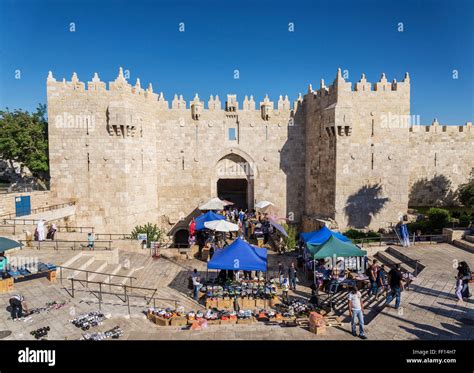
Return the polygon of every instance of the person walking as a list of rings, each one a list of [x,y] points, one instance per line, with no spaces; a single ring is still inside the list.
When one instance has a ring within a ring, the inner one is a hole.
[[[297,274],[297,270],[296,270],[294,262],[292,262],[288,270],[288,276],[290,283],[290,289],[292,290],[296,290]]]
[[[358,319],[359,322],[359,337],[362,339],[368,339],[365,335],[364,326],[364,317],[363,312],[364,310],[362,296],[360,292],[357,288],[358,287],[352,286],[348,296],[348,305],[349,315],[351,318],[351,324],[352,334],[354,337],[357,336],[356,329],[356,325]]]
[[[290,300],[289,299],[288,295],[290,286],[288,278],[285,277],[283,280],[282,287],[282,300],[285,304],[286,303]]]
[[[395,309],[399,309],[401,300],[401,292],[403,288],[402,276],[400,270],[400,264],[396,264],[395,268],[392,269],[389,273],[389,281],[390,291],[386,299],[385,305],[388,306],[395,297],[396,300]]]
[[[368,294],[369,297],[373,295],[376,296],[378,291],[378,285],[377,278],[379,269],[376,258],[374,259],[371,266],[368,269],[368,273],[370,284],[370,288]]]
[[[278,274],[279,282],[280,286],[282,286],[284,275],[284,266],[282,262],[280,260],[278,263]]]
[[[94,237],[92,233],[88,233],[88,242],[87,246],[90,250],[94,249]]]
[[[458,273],[457,278],[461,279],[462,285],[461,291],[460,293],[463,299],[464,298],[470,298],[471,296],[469,289],[469,281],[471,280],[472,274],[467,262],[463,261],[461,262],[460,262],[457,269]]]
[[[23,317],[23,311],[28,314],[28,307],[26,303],[25,304],[25,299],[21,294],[17,294],[12,296],[9,300],[11,311],[10,310],[12,320],[15,320]]]
[[[385,265],[381,265],[377,275],[377,290],[376,299],[378,299],[378,298],[383,291],[387,296],[388,286],[387,274],[386,272]]]
[[[194,268],[192,277],[193,289],[193,297],[195,301],[198,301],[199,299],[199,290],[201,289],[202,285],[200,281],[200,276],[196,268],[195,270]]]

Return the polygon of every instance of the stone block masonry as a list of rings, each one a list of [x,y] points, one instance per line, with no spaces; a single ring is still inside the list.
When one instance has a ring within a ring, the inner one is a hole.
[[[354,87],[343,79],[339,69],[333,85],[315,90],[310,86],[306,95],[300,95],[293,103],[283,94],[275,104],[268,96],[259,102],[252,96],[246,96],[240,106],[236,95],[229,95],[223,104],[218,96],[212,95],[206,105],[197,94],[187,103],[181,95],[175,95],[169,104],[163,93],[155,93],[151,84],[144,90],[139,79],[133,86],[128,83],[120,69],[118,77],[106,87],[96,73],[86,86],[74,73],[71,80],[56,81],[51,72],[47,79],[51,187],[53,195],[77,201],[77,224],[92,225],[99,231],[122,233],[131,231],[133,226],[151,221],[169,227],[193,211],[200,202],[217,195],[234,196],[239,203],[250,209],[260,200],[270,200],[280,209],[280,215],[295,223],[333,218],[341,229],[349,227],[378,229],[395,223],[407,210],[409,199],[422,199],[427,196],[419,188],[413,196],[410,189],[419,181],[441,174],[452,182],[453,187],[466,180],[473,165],[472,157],[468,156],[474,137],[472,125],[440,127],[413,126],[405,121],[410,115],[410,80],[408,73],[401,82],[388,82],[384,74],[374,86],[363,77]],[[447,167],[449,157],[457,157],[458,168]],[[241,190],[223,190],[221,185],[242,185]]]

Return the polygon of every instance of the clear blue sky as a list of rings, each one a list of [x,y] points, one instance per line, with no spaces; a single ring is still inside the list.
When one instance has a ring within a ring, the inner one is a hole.
[[[405,71],[410,71],[412,86],[412,114],[420,115],[422,123],[430,123],[435,116],[441,123],[458,124],[473,120],[473,53],[474,7],[469,0],[435,1],[431,0],[363,1],[239,1],[235,0],[167,1],[51,1],[0,0],[0,107],[34,109],[38,103],[46,103],[45,82],[48,70],[52,70],[56,79],[69,78],[75,70],[81,81],[89,81],[95,71],[103,81],[114,80],[120,66],[130,70],[132,84],[138,76],[143,87],[151,81],[155,91],[163,91],[169,101],[175,93],[182,94],[189,101],[197,91],[206,102],[210,94],[219,94],[222,102],[227,93],[236,93],[241,103],[244,94],[252,94],[259,102],[267,92],[274,101],[281,94],[288,94],[291,101],[311,83],[317,88],[322,77],[329,84],[334,79],[337,67],[349,70],[349,81],[356,82],[364,71],[369,81],[375,82],[384,71],[389,79],[401,80]],[[179,22],[185,22],[185,33],[178,32]],[[295,32],[288,32],[288,22],[294,22]],[[234,80],[234,69],[240,70],[240,80]],[[76,32],[69,32],[70,22],[76,23]],[[397,32],[398,22],[404,23],[404,32]],[[459,79],[452,79],[453,69],[459,70]],[[15,70],[21,70],[21,79],[15,79]]]

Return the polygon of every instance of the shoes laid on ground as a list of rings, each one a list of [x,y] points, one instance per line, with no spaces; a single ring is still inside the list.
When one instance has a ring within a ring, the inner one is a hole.
[[[360,338],[364,340],[368,339],[368,337],[364,335],[359,335]]]

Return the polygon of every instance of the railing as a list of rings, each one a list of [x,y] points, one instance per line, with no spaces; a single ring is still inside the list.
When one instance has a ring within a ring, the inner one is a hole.
[[[61,226],[57,226],[57,232],[80,233],[93,233],[94,231],[94,227],[75,227]],[[13,230],[13,234],[15,235],[17,230],[17,226],[22,226],[27,225],[29,224],[19,224],[17,223],[17,219],[13,219],[13,224],[0,224],[0,228],[12,228]],[[37,224],[39,220],[34,219],[30,221],[34,221],[35,223],[30,225],[35,225]],[[26,221],[29,219],[23,219],[22,220]]]
[[[94,227],[76,227],[64,226],[60,226],[58,227],[57,228],[57,232],[72,233],[93,233],[94,231]]]
[[[71,202],[67,202],[59,204],[51,205],[33,209],[31,209],[30,214],[35,214],[48,211],[55,210],[69,206],[74,206],[75,202],[73,201],[69,201]],[[17,213],[9,213],[11,214],[7,214],[0,216],[0,218],[4,220],[5,225],[6,224],[5,220],[23,220],[21,219],[17,219],[16,214]]]
[[[110,239],[108,240],[119,239],[123,239],[123,240],[127,239],[131,239],[131,234],[127,234],[101,233],[95,233],[96,240],[97,239],[101,239],[101,237],[104,237]]]
[[[131,308],[130,299],[135,298],[146,301],[146,305],[150,305],[153,301],[153,307],[156,307],[156,301],[164,301],[174,303],[176,309],[179,303],[176,299],[170,299],[157,297],[153,296],[157,293],[157,288],[151,288],[132,286],[122,284],[106,283],[98,281],[80,280],[72,278],[68,278],[71,282],[71,292],[65,289],[74,299],[76,291],[81,291],[74,285],[76,282],[86,288],[85,291],[95,296],[99,302],[99,309],[100,311],[103,301],[103,295],[113,295],[120,299],[122,302],[127,304],[129,316],[131,313],[130,306]],[[134,294],[132,293],[137,290],[152,292],[150,296],[139,294]],[[123,289],[123,292],[113,292],[111,287],[118,288],[116,287]],[[89,288],[90,284],[98,285],[98,289],[94,290]],[[104,291],[102,287],[109,287],[109,291]]]
[[[110,273],[94,271],[69,267],[63,266],[58,266],[55,268],[60,269],[60,282],[62,285],[63,275],[63,270],[69,270],[75,272],[82,272],[86,274],[86,279],[85,281],[89,282],[89,273],[91,273],[97,275],[108,276],[109,281],[107,282],[111,284],[112,277],[125,278],[129,279],[130,283],[130,286],[132,286],[132,280],[136,280],[136,277],[132,276],[124,275],[110,274]],[[69,281],[72,278],[68,278]]]
[[[399,237],[395,236],[381,236],[379,237],[369,237],[358,239],[352,239],[352,242],[362,247],[367,246],[397,245],[400,245]],[[413,234],[410,238],[410,242],[415,245],[416,243],[425,242],[429,242],[430,244],[444,241],[443,240],[443,234],[432,234],[430,235],[423,235],[415,236],[415,239],[413,239]]]
[[[18,241],[23,245],[29,247],[33,245],[39,250],[43,247],[44,248],[53,248],[56,250],[62,249],[66,247],[60,247],[60,244],[69,244],[67,248],[73,250],[96,250],[98,249],[111,250],[112,242],[111,240],[97,240],[93,242],[94,246],[91,248],[87,247],[90,241],[84,240],[51,240],[45,241],[23,240]],[[105,246],[101,246],[100,244],[106,244]],[[72,246],[69,245],[72,244]]]

